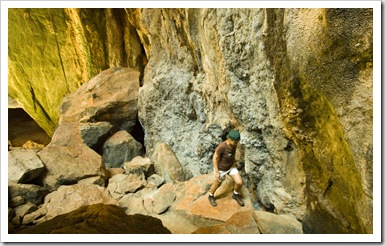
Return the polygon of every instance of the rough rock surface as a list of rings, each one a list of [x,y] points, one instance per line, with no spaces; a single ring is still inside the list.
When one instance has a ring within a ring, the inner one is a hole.
[[[185,183],[181,183],[178,185],[169,186],[168,189],[170,193],[172,192],[176,194],[176,200],[169,209],[184,214],[184,216],[190,219],[193,224],[200,227],[205,226],[218,224],[229,220],[234,213],[247,211],[253,208],[250,198],[250,195],[246,187],[242,188],[241,194],[244,199],[245,205],[244,207],[240,207],[234,199],[232,199],[233,185],[231,178],[227,177],[223,183],[214,194],[216,199],[217,204],[216,208],[211,206],[208,200],[208,191],[214,181],[212,174],[202,175],[191,179]]]
[[[163,179],[167,182],[177,181],[181,181],[185,180],[185,176],[181,165],[179,161],[172,150],[167,144],[163,143],[158,143],[155,148],[154,152],[150,158],[154,165],[155,172],[159,175],[163,177]]]
[[[222,224],[206,227],[202,227],[192,233],[194,234],[260,234],[257,224],[253,216],[253,212],[249,211],[245,211],[247,212],[242,212],[236,213],[228,220]]]
[[[149,176],[147,180],[148,184],[147,183],[147,188],[148,186],[153,187],[158,187],[162,185],[163,183],[164,185],[165,180],[160,176],[156,174],[152,174],[154,175]]]
[[[12,220],[13,224],[17,225],[23,223],[23,219],[25,215],[35,211],[36,209],[37,211],[37,206],[34,204],[30,202],[28,202],[26,203],[21,205],[14,208],[14,212],[15,212],[14,216]]]
[[[163,226],[160,220],[152,217],[138,214],[139,215],[126,215],[122,209],[115,205],[107,204],[95,204],[93,205],[86,205],[68,213],[63,214],[37,225],[18,231],[19,234],[102,234],[170,234],[169,230]]]
[[[275,215],[275,214],[257,211],[252,214],[257,224],[259,229],[262,234],[301,234],[303,233],[302,229],[302,225],[295,217],[286,215]]]
[[[67,185],[74,184],[81,179],[93,176],[97,176],[106,177],[106,175],[101,158],[98,154],[84,144],[78,144],[80,145],[66,146],[49,146],[43,149],[38,155],[46,167],[47,170],[42,179],[43,184],[51,190],[56,190],[61,185]]]
[[[195,174],[209,172],[211,167],[211,153],[229,129],[237,128],[241,131],[245,168],[253,185],[255,194],[264,207],[280,213],[291,213],[304,222],[306,232],[348,232],[372,233],[372,190],[371,186],[372,152],[372,11],[368,9],[238,9],[162,9],[152,10],[142,9],[130,11],[138,25],[139,36],[146,36],[150,39],[146,48],[149,59],[143,79],[143,86],[139,94],[139,117],[146,134],[146,149],[151,154],[157,142],[164,142],[170,146],[184,168]],[[159,35],[151,35],[159,30],[168,30]]]
[[[131,161],[127,162],[125,162],[123,166],[125,174],[126,173],[136,174],[142,176],[146,179],[150,176],[154,174],[154,166],[150,159],[139,156],[135,156]]]
[[[36,212],[36,214],[44,214],[44,216],[38,219],[35,223],[40,223],[51,219],[59,215],[67,213],[77,209],[82,206],[96,204],[101,203],[118,205],[117,201],[113,199],[109,193],[106,188],[97,185],[86,183],[79,184],[71,185],[67,186],[65,185],[60,186],[58,190],[48,194],[45,198],[44,203]]]
[[[10,200],[9,205],[11,207],[26,203],[26,202],[30,202],[36,205],[39,205],[43,203],[44,199],[45,196],[49,193],[48,189],[37,185],[31,184],[20,184],[11,182],[9,183],[8,184],[8,196]]]
[[[148,215],[149,213],[145,208],[144,202],[143,201],[143,197],[139,194],[141,193],[132,194],[134,193],[130,193],[125,195],[119,200],[119,206],[125,209],[126,214],[130,215],[139,214]]]
[[[106,169],[108,176],[108,178],[112,178],[114,175],[119,174],[124,174],[124,169],[122,168],[108,168]]]
[[[119,199],[127,193],[133,193],[142,188],[146,185],[146,181],[141,176],[134,174],[128,174],[130,175],[122,174],[116,174],[110,179],[109,180],[109,185],[108,183],[107,189],[110,193],[115,199]]]
[[[62,104],[60,106],[60,115],[59,124],[69,122],[100,122],[107,121],[115,126],[120,127],[134,125],[137,117],[137,109],[139,85],[139,72],[133,69],[116,67],[105,70],[93,78],[69,95],[63,98]]]
[[[80,126],[80,130],[82,138],[85,144],[91,148],[95,150],[97,150],[98,146],[102,145],[106,138],[111,132],[113,128],[112,124],[108,122],[98,122],[94,123],[81,123]]]
[[[45,167],[37,155],[35,151],[31,150],[23,149],[11,151],[8,152],[8,182],[25,183],[34,179],[40,176],[45,169]]]
[[[212,171],[211,154],[230,129],[239,128],[242,137],[239,156],[244,165],[250,194],[265,208],[280,214],[290,213],[303,222],[304,233],[373,233],[373,141],[372,136],[373,114],[373,9],[293,9],[144,9],[106,9],[97,11],[85,9],[12,9],[9,13],[9,95],[21,102],[25,110],[51,135],[59,122],[57,110],[60,100],[105,68],[117,66],[128,66],[140,71],[140,88],[138,98],[138,116],[145,133],[144,145],[148,156],[152,156],[158,143],[168,144],[181,166],[185,177],[195,177]],[[90,97],[82,103],[91,103],[94,98]]]
[[[144,154],[143,146],[137,141],[125,130],[121,130],[112,135],[103,145],[103,153],[102,157],[103,157],[104,166],[108,168],[112,168],[123,167],[124,162],[128,162],[137,156],[140,156]]]

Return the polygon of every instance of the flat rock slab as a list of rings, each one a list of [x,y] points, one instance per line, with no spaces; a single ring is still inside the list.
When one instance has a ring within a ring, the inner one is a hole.
[[[239,206],[237,202],[232,198],[233,186],[232,180],[228,177],[218,189],[215,194],[217,205],[216,207],[211,206],[208,200],[208,194],[207,192],[213,182],[213,178],[212,174],[207,174],[192,179],[186,182],[183,189],[176,191],[177,198],[172,207],[176,211],[184,213],[193,220],[196,225],[200,227],[203,226],[207,226],[208,221],[212,221],[215,224],[229,220],[233,214],[254,209],[249,198],[249,194],[245,188],[242,189],[242,194],[245,205],[244,207]]]
[[[260,234],[257,224],[253,216],[253,211],[246,211],[244,212],[240,212],[235,214],[227,221],[221,224],[207,227],[203,227],[193,232],[193,234]]]

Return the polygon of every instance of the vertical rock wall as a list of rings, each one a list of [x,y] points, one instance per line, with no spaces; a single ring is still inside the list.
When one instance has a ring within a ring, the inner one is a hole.
[[[146,147],[150,153],[157,142],[165,142],[170,145],[184,167],[193,176],[211,171],[212,152],[228,130],[236,128],[241,129],[242,139],[241,159],[246,163],[246,172],[258,198],[264,206],[280,213],[291,212],[303,221],[307,232],[372,232],[372,200],[371,175],[372,165],[372,106],[372,35],[371,10],[305,9],[228,9],[148,10],[144,9],[131,12],[132,18],[141,23],[139,35],[149,37],[149,62],[146,68],[139,101],[139,116],[146,132]]]
[[[368,9],[290,9],[277,11],[267,10],[268,34],[265,40],[269,58],[276,72],[277,77],[274,86],[279,96],[280,110],[287,130],[287,134],[294,142],[307,177],[306,194],[309,213],[306,217],[309,222],[305,224],[307,229],[325,233],[325,228],[333,228],[333,232],[372,232],[372,226],[372,137],[372,38],[372,11]]]
[[[212,154],[217,144],[221,142],[228,131],[233,128],[239,128],[242,136],[240,154],[240,160],[244,162],[248,180],[255,194],[264,206],[279,213],[290,212],[301,218],[305,215],[304,193],[306,177],[290,139],[285,135],[283,123],[280,116],[278,96],[273,86],[276,76],[267,56],[263,37],[267,28],[265,9],[195,9],[171,11],[162,9],[154,11],[143,10],[132,13],[143,23],[149,23],[146,33],[150,36],[151,50],[149,62],[145,70],[144,85],[141,89],[139,100],[139,117],[146,132],[145,144],[148,152],[152,151],[154,145],[158,142],[165,142],[170,145],[187,172],[194,176],[212,171]],[[159,30],[163,30],[162,36],[158,34]]]
[[[242,137],[238,158],[245,163],[246,182],[257,200],[266,208],[279,213],[291,213],[304,223],[304,233],[372,233],[372,11],[368,9],[146,9],[116,9],[96,10],[52,9],[10,10],[10,26],[22,26],[23,32],[17,33],[10,28],[9,57],[9,94],[23,104],[24,108],[50,134],[57,124],[57,109],[62,97],[72,91],[107,67],[124,66],[135,68],[141,72],[141,87],[139,91],[139,119],[145,131],[145,146],[149,157],[159,142],[169,145],[180,162],[187,178],[212,172],[212,155],[216,146],[232,128],[240,129]]]

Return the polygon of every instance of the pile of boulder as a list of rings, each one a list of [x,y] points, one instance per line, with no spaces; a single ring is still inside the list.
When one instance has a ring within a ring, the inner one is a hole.
[[[130,216],[140,214],[161,221],[166,230],[157,229],[156,232],[190,233],[302,233],[302,225],[293,216],[277,215],[255,209],[245,186],[242,191],[245,201],[245,207],[239,207],[231,197],[232,179],[227,179],[217,192],[218,207],[211,207],[207,199],[207,192],[213,180],[210,174],[202,175],[186,180],[181,164],[167,143],[156,143],[152,156],[146,156],[145,149],[140,139],[134,139],[132,131],[139,122],[137,118],[137,106],[139,86],[139,72],[128,68],[111,68],[101,73],[73,93],[64,98],[60,110],[60,120],[49,145],[38,148],[10,147],[8,154],[8,192],[9,202],[8,217],[10,233],[17,233],[50,221],[60,216],[66,215],[62,219],[69,218],[68,214],[74,211],[83,211],[82,217],[85,221],[90,213],[84,208],[91,205],[102,204],[118,207]],[[96,233],[114,233],[100,230]],[[37,229],[30,229],[35,233],[39,233]],[[52,227],[49,232],[56,231]],[[102,219],[96,223],[103,223]]]

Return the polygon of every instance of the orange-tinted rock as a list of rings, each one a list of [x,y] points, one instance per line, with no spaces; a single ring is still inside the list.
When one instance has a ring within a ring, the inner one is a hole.
[[[221,224],[216,225],[207,227],[203,227],[193,232],[195,234],[258,234],[260,233],[256,222],[253,216],[253,211],[247,211],[243,212],[239,212],[234,214],[230,219],[225,222]]]

